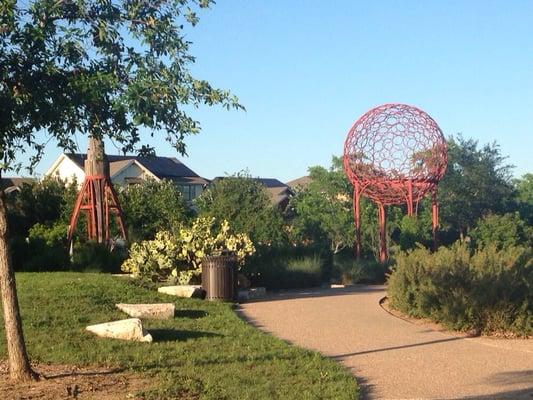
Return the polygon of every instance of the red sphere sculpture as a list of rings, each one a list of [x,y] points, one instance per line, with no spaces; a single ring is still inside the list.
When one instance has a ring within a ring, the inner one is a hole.
[[[428,192],[433,194],[433,223],[434,241],[438,222],[438,209],[436,199],[436,189],[446,170],[447,162],[447,148],[445,139],[436,122],[426,113],[418,108],[402,104],[385,104],[372,109],[359,118],[349,131],[344,146],[344,171],[354,186],[354,210],[357,235],[356,251],[360,256],[360,229],[359,202],[361,194],[377,203],[381,242],[380,260],[385,261],[387,257],[385,230],[385,205],[406,204],[408,215],[414,215],[414,207]]]

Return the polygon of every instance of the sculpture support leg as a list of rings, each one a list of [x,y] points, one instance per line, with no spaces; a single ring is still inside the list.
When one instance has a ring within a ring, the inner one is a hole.
[[[382,263],[387,262],[387,249],[386,226],[386,212],[383,204],[378,202],[378,217],[379,227],[380,245],[379,258]]]
[[[414,215],[414,210],[413,191],[413,187],[412,182],[410,179],[408,182],[408,190],[407,209],[407,213],[410,217]]]
[[[436,251],[437,249],[437,230],[438,226],[439,212],[437,198],[437,190],[435,189],[432,194],[432,223],[433,245],[433,250]]]
[[[358,260],[361,255],[361,233],[360,224],[361,226],[360,217],[360,188],[358,184],[354,184],[354,196],[353,200],[354,208],[355,230],[356,231],[355,250],[356,256]]]
[[[118,226],[123,238],[127,240],[122,211],[119,204],[118,197],[111,184],[110,180],[104,176],[87,176],[80,192],[78,196],[71,220],[68,233],[68,239],[71,243],[80,212],[85,211],[87,216],[88,239],[97,241],[99,243],[109,244],[111,238],[110,233],[110,214],[114,214],[117,220]]]

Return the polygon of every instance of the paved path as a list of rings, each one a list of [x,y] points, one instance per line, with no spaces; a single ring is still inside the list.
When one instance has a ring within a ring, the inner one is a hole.
[[[394,317],[381,308],[379,301],[385,294],[384,286],[357,286],[345,289],[321,289],[275,294],[264,300],[242,304],[242,313],[253,324],[259,328],[297,345],[316,350],[341,362],[353,372],[363,389],[364,399],[533,399],[533,340],[501,340],[482,338],[465,338],[439,332]]]

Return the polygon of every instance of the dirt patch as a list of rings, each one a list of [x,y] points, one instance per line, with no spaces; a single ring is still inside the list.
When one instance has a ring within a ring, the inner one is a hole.
[[[150,388],[151,384],[147,378],[128,372],[122,372],[115,369],[103,368],[82,368],[70,365],[53,365],[41,364],[33,365],[34,369],[40,373],[42,377],[39,381],[35,382],[15,384],[9,380],[7,361],[0,361],[0,396],[2,400],[26,400],[87,399],[111,400],[124,399],[138,399],[137,392]]]

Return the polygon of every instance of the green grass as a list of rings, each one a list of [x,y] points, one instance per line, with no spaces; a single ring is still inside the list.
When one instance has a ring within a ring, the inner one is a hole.
[[[197,398],[202,399],[358,399],[358,385],[348,371],[333,361],[313,352],[297,348],[254,329],[235,315],[231,304],[215,303],[192,299],[179,299],[141,288],[126,280],[108,275],[58,272],[54,273],[18,273],[17,280],[24,330],[30,356],[34,362],[120,367],[150,376],[154,383],[154,388],[144,394],[147,399]],[[154,337],[154,343],[136,343],[97,338],[84,330],[86,325],[127,318],[113,306],[119,302],[175,302],[177,313],[173,320],[148,320],[143,323]],[[0,327],[0,358],[6,358],[4,332]]]

